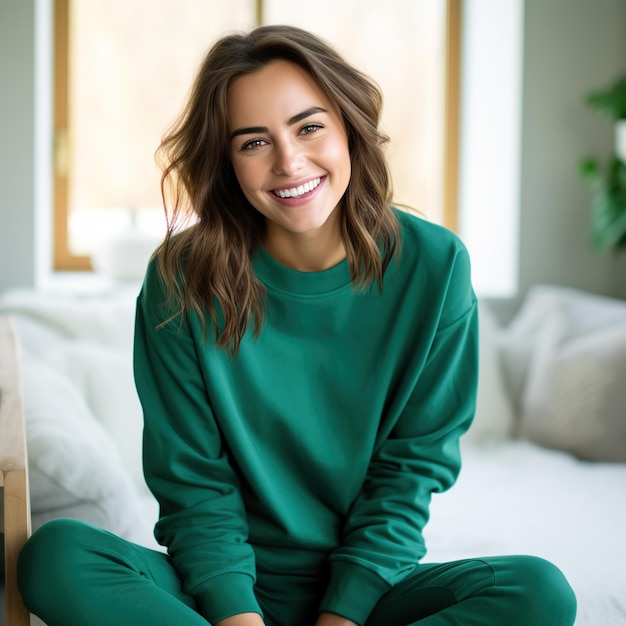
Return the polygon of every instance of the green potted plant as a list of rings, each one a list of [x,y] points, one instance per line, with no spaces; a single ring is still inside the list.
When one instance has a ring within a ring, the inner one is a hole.
[[[592,157],[585,158],[580,165],[581,176],[588,185],[592,193],[591,212],[591,227],[592,243],[596,249],[618,252],[626,249],[626,76],[605,90],[587,94],[586,104],[611,121],[615,127],[615,152],[608,162],[603,165],[596,159]]]

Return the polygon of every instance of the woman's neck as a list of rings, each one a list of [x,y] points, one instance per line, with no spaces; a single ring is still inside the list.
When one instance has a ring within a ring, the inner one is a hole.
[[[301,233],[295,233],[269,226],[264,246],[267,252],[277,261],[286,266],[299,271],[308,272],[322,271],[339,264],[346,256],[346,252],[339,226],[338,220],[334,215],[323,227],[313,232]]]
[[[345,247],[340,236],[332,241],[302,234],[294,237],[284,238],[268,238],[265,243],[265,249],[278,262],[286,266],[299,271],[308,272],[322,271],[336,265],[346,257]]]

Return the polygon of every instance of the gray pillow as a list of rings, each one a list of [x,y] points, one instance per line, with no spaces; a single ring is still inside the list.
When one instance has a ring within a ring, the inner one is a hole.
[[[621,321],[615,320],[605,328],[590,328],[570,334],[567,311],[557,308],[544,318],[540,336],[531,359],[522,396],[519,434],[539,444],[569,452],[582,459],[593,461],[626,462],[626,313]]]

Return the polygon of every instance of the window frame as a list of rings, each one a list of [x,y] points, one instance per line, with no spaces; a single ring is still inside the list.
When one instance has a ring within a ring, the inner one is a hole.
[[[71,174],[68,143],[69,131],[69,91],[70,77],[69,64],[70,0],[54,0],[54,26],[53,131],[53,246],[53,271],[89,271],[93,270],[90,257],[72,254],[69,248],[68,220],[69,214],[69,178]],[[443,166],[443,225],[457,232],[459,223],[458,207],[460,134],[462,0],[446,0],[445,51],[445,94]],[[264,0],[254,0],[257,24],[263,24]]]
[[[54,62],[53,127],[53,271],[88,271],[92,269],[90,256],[80,256],[72,254],[69,248],[68,220],[69,214],[69,181],[70,171],[68,139],[69,135],[69,86],[70,82],[69,61],[69,0],[54,0],[53,55]]]

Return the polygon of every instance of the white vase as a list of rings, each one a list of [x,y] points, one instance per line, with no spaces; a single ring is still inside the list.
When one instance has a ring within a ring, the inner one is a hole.
[[[618,120],[615,125],[615,153],[622,161],[626,162],[626,119]]]

